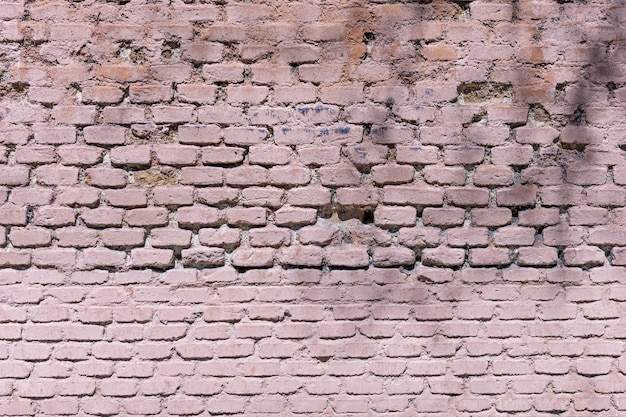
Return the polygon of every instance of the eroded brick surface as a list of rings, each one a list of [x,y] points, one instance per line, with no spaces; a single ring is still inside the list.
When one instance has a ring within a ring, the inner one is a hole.
[[[623,53],[624,6],[612,1],[352,1],[116,0],[42,1],[0,0],[0,415],[260,415],[614,416],[626,413],[626,363],[621,302],[626,301],[626,160],[624,156],[625,76]]]

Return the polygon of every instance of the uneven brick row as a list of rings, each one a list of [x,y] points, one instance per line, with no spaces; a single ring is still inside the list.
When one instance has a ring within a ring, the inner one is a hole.
[[[234,269],[182,269],[159,273],[149,271],[119,272],[94,271],[65,274],[36,270],[3,272],[2,344],[2,392],[14,399],[2,403],[3,414],[52,414],[80,409],[90,414],[158,414],[162,409],[172,415],[236,413],[317,413],[329,409],[341,414],[361,411],[469,413],[493,410],[503,413],[530,412],[603,411],[620,404],[624,373],[621,303],[626,296],[623,267],[600,267],[586,272],[576,268],[541,271],[536,269],[430,270],[414,277],[384,269],[335,271],[323,274],[319,269],[251,271],[238,275]],[[218,286],[197,286],[198,280]]]

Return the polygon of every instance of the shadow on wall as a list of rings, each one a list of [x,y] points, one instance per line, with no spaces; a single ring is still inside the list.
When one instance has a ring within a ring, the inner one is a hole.
[[[461,74],[462,81],[455,80],[458,95],[454,99],[459,107],[477,105],[477,110],[463,126],[448,126],[442,121],[446,129],[464,129],[469,126],[490,123],[488,113],[481,104],[495,97],[497,101],[528,109],[525,120],[509,122],[516,143],[532,146],[534,155],[531,163],[521,170],[521,190],[528,190],[537,195],[536,202],[523,208],[546,208],[559,211],[561,221],[537,242],[537,246],[549,245],[558,249],[559,265],[563,265],[565,253],[576,257],[574,246],[580,246],[590,254],[588,263],[583,262],[580,266],[587,267],[601,264],[605,258],[613,260],[616,254],[609,244],[591,247],[583,244],[583,226],[593,226],[573,215],[586,211],[609,215],[608,209],[623,207],[626,202],[626,174],[624,154],[626,125],[621,122],[626,116],[622,103],[626,98],[626,68],[623,64],[626,57],[626,7],[616,1],[608,7],[598,4],[572,2],[548,3],[541,5],[528,2],[498,3],[510,8],[512,25],[502,24],[499,36],[511,45],[511,56],[500,60],[484,71],[484,78]],[[446,8],[453,7],[460,16],[472,12],[474,2],[452,4],[448,2],[402,3],[404,15],[396,17],[400,23],[413,18],[420,23],[411,29],[427,42],[414,42],[414,51],[401,51],[407,47],[394,42],[394,35],[405,26],[389,19],[392,13],[377,14],[369,3],[355,1],[350,8],[345,45],[347,51],[346,80],[383,45],[387,56],[403,56],[407,59],[391,60],[397,82],[409,85],[428,80],[433,70],[425,56],[439,46],[437,36],[429,35],[429,15],[451,13]],[[382,144],[392,148],[407,130],[420,128],[420,118],[408,121],[399,117],[392,109],[396,103],[389,101],[389,118],[379,125],[366,126],[363,145]],[[456,67],[442,59],[437,65],[452,74],[468,61],[466,57],[448,60],[457,63]],[[606,220],[614,224],[626,224],[626,211],[613,209],[613,217]],[[386,7],[379,2],[372,7]],[[415,101],[416,109],[423,104]],[[443,47],[437,52],[445,55]]]
[[[538,70],[547,82],[546,88],[554,98],[546,97],[546,102],[527,100],[522,90],[519,99],[530,104],[529,122],[542,127],[553,141],[535,146],[537,171],[532,177],[541,188],[541,203],[543,207],[558,207],[561,215],[568,215],[568,221],[553,228],[549,236],[544,233],[544,242],[559,249],[560,264],[581,255],[580,266],[585,267],[603,265],[605,257],[612,261],[611,246],[584,246],[582,226],[599,224],[585,218],[595,217],[591,214],[608,213],[607,209],[625,206],[626,192],[619,185],[625,184],[620,166],[625,164],[623,148],[626,144],[623,134],[626,125],[620,124],[626,115],[622,103],[626,97],[626,90],[622,87],[626,79],[626,69],[623,65],[625,30],[623,23],[626,10],[621,4],[613,3],[608,8],[590,4],[566,3],[561,6],[560,20],[538,34],[539,40],[549,45],[529,52],[529,60],[540,64],[552,61],[561,50],[563,68],[556,64]],[[516,81],[521,85],[529,80],[528,71],[523,70],[521,78]],[[622,214],[612,221],[623,224],[626,217]]]

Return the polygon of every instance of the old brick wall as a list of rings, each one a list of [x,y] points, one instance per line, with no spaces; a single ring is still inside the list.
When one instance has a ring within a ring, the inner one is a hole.
[[[269,0],[265,1],[133,0],[24,1],[1,0],[0,17],[0,415],[263,415],[626,416],[626,324],[622,319],[626,297],[626,109],[626,7],[608,0],[430,1]]]

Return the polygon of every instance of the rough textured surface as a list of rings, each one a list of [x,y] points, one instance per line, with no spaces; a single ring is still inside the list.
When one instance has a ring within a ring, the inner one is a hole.
[[[2,0],[0,12],[0,415],[265,415],[616,416],[626,414],[626,366],[623,303],[626,298],[626,125],[625,6],[609,1],[585,1],[305,1],[20,1]]]

